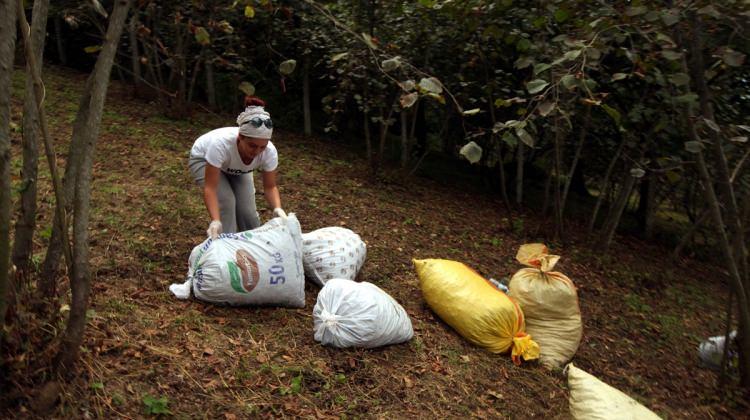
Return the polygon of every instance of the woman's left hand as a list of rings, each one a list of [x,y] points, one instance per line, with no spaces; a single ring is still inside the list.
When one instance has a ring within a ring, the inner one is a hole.
[[[287,215],[285,211],[282,208],[278,207],[276,208],[274,208],[273,213],[274,217],[280,217],[285,220],[287,219]]]

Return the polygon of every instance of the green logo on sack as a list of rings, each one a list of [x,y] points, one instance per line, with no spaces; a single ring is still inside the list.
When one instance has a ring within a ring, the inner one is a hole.
[[[230,282],[232,287],[235,292],[242,293],[248,293],[241,287],[241,276],[240,271],[237,265],[232,261],[228,261],[227,263],[230,276]]]
[[[236,251],[236,261],[229,261],[227,262],[231,285],[234,291],[245,294],[250,292],[258,285],[260,276],[257,263],[250,253],[241,249]]]

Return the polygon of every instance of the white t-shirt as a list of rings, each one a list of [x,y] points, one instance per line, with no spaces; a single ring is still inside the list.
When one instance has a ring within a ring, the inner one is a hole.
[[[200,157],[205,159],[207,163],[230,175],[238,175],[251,172],[256,169],[266,172],[275,170],[278,165],[278,154],[274,145],[269,141],[265,150],[255,157],[249,165],[243,162],[237,149],[237,140],[239,131],[239,127],[226,127],[213,130],[199,137],[195,142],[190,153],[191,157]]]

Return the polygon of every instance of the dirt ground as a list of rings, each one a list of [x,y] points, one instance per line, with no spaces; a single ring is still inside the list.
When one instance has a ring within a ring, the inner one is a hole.
[[[507,213],[498,198],[461,186],[418,178],[371,181],[366,162],[345,144],[306,138],[277,127],[273,137],[280,154],[280,186],[285,210],[296,213],[305,232],[328,226],[342,226],[357,232],[368,244],[368,257],[358,279],[378,285],[403,305],[414,324],[415,336],[409,343],[371,350],[341,350],[322,347],[313,340],[311,315],[318,289],[307,284],[305,309],[230,308],[172,298],[167,287],[184,279],[189,251],[204,239],[208,216],[185,165],[194,138],[210,129],[233,124],[234,115],[195,114],[188,122],[165,119],[156,105],[132,100],[126,88],[115,83],[110,91],[97,150],[91,230],[92,301],[82,358],[74,380],[62,385],[61,400],[50,416],[58,418],[140,418],[167,412],[179,418],[316,417],[365,418],[455,418],[459,417],[568,418],[568,392],[562,372],[548,370],[535,362],[515,366],[508,355],[495,355],[469,344],[428,309],[421,295],[411,258],[443,258],[462,261],[486,277],[507,278],[522,266],[513,259],[521,243],[544,241],[562,258],[557,267],[577,284],[585,332],[574,364],[634,397],[664,418],[745,418],[749,406],[733,386],[719,390],[715,373],[699,366],[696,349],[701,339],[723,333],[727,292],[722,269],[694,260],[671,261],[668,249],[623,236],[607,255],[600,255],[579,225],[568,225],[566,245],[548,242],[553,230],[535,214]],[[31,404],[45,375],[43,363],[55,352],[54,337],[61,333],[67,301],[63,299],[56,310],[61,317],[40,327],[29,317],[21,319],[13,337],[53,345],[8,355],[4,361],[13,390],[2,399],[1,417],[32,417]],[[60,155],[64,155],[85,76],[54,68],[49,71],[47,108]],[[35,262],[44,258],[53,201],[45,162],[41,160],[40,215]],[[20,126],[21,103],[17,89],[13,117]],[[19,133],[15,133],[14,162],[20,168]],[[24,76],[18,72],[14,85],[22,90]],[[270,218],[270,210],[261,210],[262,220]],[[60,289],[67,292],[67,280],[61,280]]]

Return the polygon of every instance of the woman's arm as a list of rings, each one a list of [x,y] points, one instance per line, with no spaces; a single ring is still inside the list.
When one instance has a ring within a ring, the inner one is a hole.
[[[264,172],[263,171],[262,176],[264,191],[264,195],[268,204],[271,209],[281,208],[281,203],[280,196],[278,188],[276,181],[276,176],[277,172],[275,169],[274,171]]]
[[[217,192],[220,174],[220,169],[207,163],[205,167],[204,181],[204,191],[203,189],[204,200],[206,207],[212,220],[220,220],[220,216]]]

